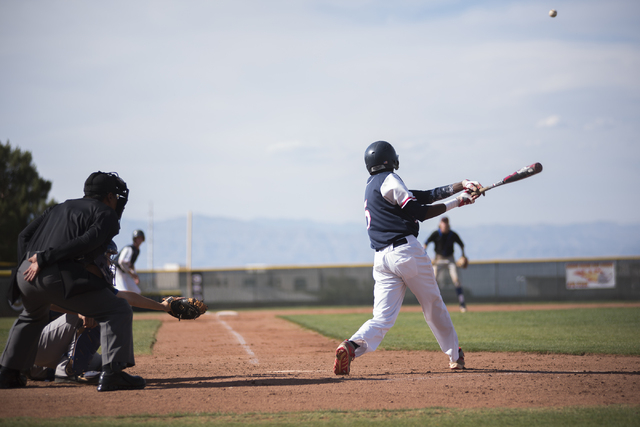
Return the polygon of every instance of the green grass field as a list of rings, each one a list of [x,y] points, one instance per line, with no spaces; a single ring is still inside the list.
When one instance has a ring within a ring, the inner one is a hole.
[[[134,346],[136,354],[151,354],[153,345],[156,341],[156,334],[162,322],[158,320],[136,320],[134,314],[133,332]],[[4,350],[10,329],[16,319],[12,318],[0,318],[0,345],[3,351]]]
[[[323,426],[461,426],[469,427],[482,426],[640,426],[640,406],[601,406],[527,409],[470,409],[426,408],[409,410],[355,411],[323,411],[290,413],[202,414],[175,414],[159,416],[77,417],[46,420],[46,426],[192,426],[209,425],[284,426],[288,425]],[[485,351],[508,352],[518,351],[577,354],[592,353],[631,355],[640,355],[640,308],[597,308],[583,309],[499,312],[451,313],[462,344],[467,351]],[[401,313],[396,324],[386,336],[380,348],[391,350],[438,350],[437,344],[420,313]],[[338,315],[286,315],[282,317],[332,338],[343,339],[350,336],[371,316],[367,314],[342,314]],[[134,318],[134,341],[137,355],[151,352],[160,321],[138,320]],[[0,426],[31,426],[42,425],[42,420],[33,418],[0,419]],[[3,348],[13,319],[0,318],[0,341]]]
[[[594,408],[579,407],[526,409],[480,409],[476,410],[443,408],[432,408],[405,410],[357,411],[325,411],[282,413],[256,413],[234,414],[213,413],[189,414],[172,414],[159,416],[81,417],[49,419],[43,424],[43,419],[21,418],[6,420],[0,419],[0,426],[27,427],[45,425],[55,427],[86,427],[157,426],[175,427],[208,426],[347,426],[351,427],[380,426],[402,427],[407,426],[472,427],[490,426],[495,427],[519,426],[536,427],[562,426],[573,427],[620,426],[637,426],[640,418],[640,407],[609,406]]]
[[[547,353],[583,354],[590,353],[640,355],[640,308],[589,308],[588,309],[519,311],[450,313],[461,344],[466,351],[513,352],[517,351]],[[439,347],[420,312],[400,313],[395,325],[387,334],[379,348],[389,350],[424,350],[439,351]],[[372,314],[319,315],[287,315],[281,317],[332,338],[340,340],[350,337]]]

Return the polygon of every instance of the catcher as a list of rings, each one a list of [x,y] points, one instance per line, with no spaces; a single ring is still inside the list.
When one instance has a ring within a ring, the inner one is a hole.
[[[438,230],[434,231],[425,242],[424,246],[426,250],[430,242],[434,242],[435,246],[435,258],[433,263],[434,275],[437,281],[439,268],[447,266],[452,281],[455,287],[459,302],[461,312],[466,312],[467,310],[463,291],[457,271],[457,267],[466,268],[468,264],[468,260],[465,254],[464,248],[464,244],[457,233],[450,229],[448,217],[442,217]],[[462,255],[456,263],[454,256],[454,243],[457,243],[461,249]]]

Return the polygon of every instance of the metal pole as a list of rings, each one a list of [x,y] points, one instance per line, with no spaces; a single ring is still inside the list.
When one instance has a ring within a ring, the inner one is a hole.
[[[192,285],[191,263],[192,253],[192,212],[188,210],[187,221],[187,257],[186,261],[187,277],[187,282],[186,286],[187,292],[187,297],[191,298],[193,296]]]
[[[151,270],[150,277],[150,284],[151,290],[155,292],[157,289],[156,274],[154,271],[154,262],[153,258],[154,240],[153,236],[154,232],[153,227],[153,204],[151,201],[149,204],[149,216],[146,243],[147,247],[147,269]]]
[[[147,244],[147,268],[151,270],[155,269],[154,268],[153,251],[153,204],[154,203],[150,202],[149,207],[149,211],[148,230],[147,235],[148,233]]]

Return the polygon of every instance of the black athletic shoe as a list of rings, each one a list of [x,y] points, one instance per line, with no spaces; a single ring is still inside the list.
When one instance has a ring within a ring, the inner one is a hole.
[[[103,371],[100,377],[97,391],[133,390],[142,389],[146,386],[146,382],[141,376],[133,376],[121,371],[119,372],[110,372],[108,373]]]
[[[0,371],[0,389],[6,389],[19,388],[26,387],[27,379],[25,375],[21,374],[18,370],[6,368],[3,367]]]

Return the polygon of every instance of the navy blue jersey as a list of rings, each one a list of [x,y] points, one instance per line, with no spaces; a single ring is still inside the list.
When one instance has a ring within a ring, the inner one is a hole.
[[[419,230],[419,222],[402,209],[411,201],[416,201],[414,197],[397,174],[387,171],[370,176],[365,191],[365,214],[368,232],[372,248],[376,250],[382,249],[403,237],[410,235],[418,236]]]
[[[454,243],[456,243],[462,248],[464,248],[464,245],[458,234],[451,230],[447,233],[443,233],[439,230],[435,230],[429,237],[425,243],[426,247],[430,242],[434,242],[435,246],[435,253],[442,256],[447,257],[454,255]]]

